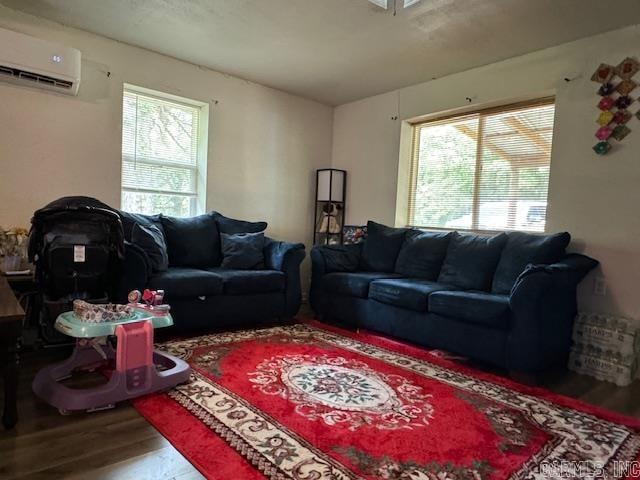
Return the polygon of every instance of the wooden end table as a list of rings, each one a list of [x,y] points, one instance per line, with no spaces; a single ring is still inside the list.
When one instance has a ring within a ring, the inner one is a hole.
[[[24,315],[24,311],[15,296],[13,291],[4,276],[0,276],[0,371],[4,380],[4,408],[2,418],[2,423],[7,430],[13,428],[17,422],[17,398],[18,376],[18,360],[16,352],[16,347],[21,329],[21,325]]]

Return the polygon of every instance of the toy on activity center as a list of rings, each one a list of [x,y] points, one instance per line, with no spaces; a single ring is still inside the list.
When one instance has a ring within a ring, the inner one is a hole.
[[[73,311],[63,313],[56,318],[55,329],[77,340],[72,356],[64,361],[44,368],[37,373],[32,385],[34,393],[64,414],[76,411],[96,411],[114,407],[117,402],[173,387],[190,379],[190,368],[186,362],[170,355],[153,349],[154,329],[173,326],[169,305],[163,304],[164,290],[146,290],[142,292],[135,290],[128,294],[129,304],[91,304],[78,299],[73,302]],[[112,366],[113,370],[105,384],[89,388],[70,388],[59,382],[71,377],[75,371],[92,371],[105,366]]]

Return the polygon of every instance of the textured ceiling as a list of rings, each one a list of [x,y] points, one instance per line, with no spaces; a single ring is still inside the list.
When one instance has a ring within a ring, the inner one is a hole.
[[[424,0],[394,16],[364,0],[0,0],[6,6],[178,58],[332,105],[336,105],[621,27],[640,23],[640,0]]]

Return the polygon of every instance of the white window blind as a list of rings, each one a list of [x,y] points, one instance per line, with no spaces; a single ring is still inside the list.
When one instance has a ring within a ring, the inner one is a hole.
[[[123,101],[122,180],[122,195],[121,208],[128,212],[149,214],[162,213],[172,216],[188,216],[195,215],[197,209],[199,149],[203,148],[200,136],[201,108],[195,105],[191,105],[132,90],[125,89]]]
[[[520,104],[417,124],[413,126],[412,164],[408,206],[408,224],[417,227],[497,231],[502,230],[519,230],[541,232],[545,230],[554,112],[553,99],[544,99],[531,104]]]

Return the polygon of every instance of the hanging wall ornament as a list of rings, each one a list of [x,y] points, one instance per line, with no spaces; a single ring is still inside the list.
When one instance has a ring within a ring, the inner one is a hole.
[[[594,73],[591,78],[592,81],[600,83],[605,83],[609,82],[615,73],[614,67],[610,65],[602,63],[597,69]]]
[[[618,125],[612,131],[610,136],[619,141],[623,140],[631,131],[626,125]],[[605,128],[609,128],[607,127],[602,127]]]
[[[600,155],[604,155],[611,149],[611,145],[606,141],[601,141],[596,144],[593,148],[596,154]]]
[[[605,96],[609,95],[615,91],[615,86],[611,83],[606,83],[602,84],[598,91],[598,95]]]
[[[634,58],[628,57],[614,67],[608,64],[601,63],[590,79],[601,84],[597,92],[601,97],[596,107],[601,111],[596,120],[599,126],[595,134],[600,141],[592,147],[595,153],[599,155],[605,155],[611,150],[612,146],[609,142],[611,138],[621,141],[632,132],[627,125],[633,115],[628,109],[635,101],[631,94],[639,84],[632,79],[640,70],[640,62]],[[640,121],[640,109],[634,114]]]
[[[615,90],[620,94],[620,95],[625,96],[629,94],[636,88],[637,84],[632,80],[623,80],[622,82],[617,85]]]
[[[606,140],[611,136],[613,131],[611,127],[607,126],[602,126],[597,130],[595,135],[598,139],[602,141]]]
[[[625,124],[632,118],[632,114],[627,110],[623,110],[619,110],[614,114],[613,123],[615,123],[621,125]]]
[[[610,111],[604,111],[598,116],[597,121],[597,123],[602,126],[608,125],[613,120],[614,114]]]
[[[622,110],[625,109],[631,105],[634,101],[634,99],[628,95],[618,97],[615,101],[615,105],[618,109]]]
[[[608,96],[604,96],[600,101],[598,104],[598,108],[601,110],[606,111],[610,110],[615,104],[616,102],[612,97]]]
[[[624,80],[628,80],[632,78],[640,69],[640,62],[633,58],[628,57],[615,67],[615,74]]]

